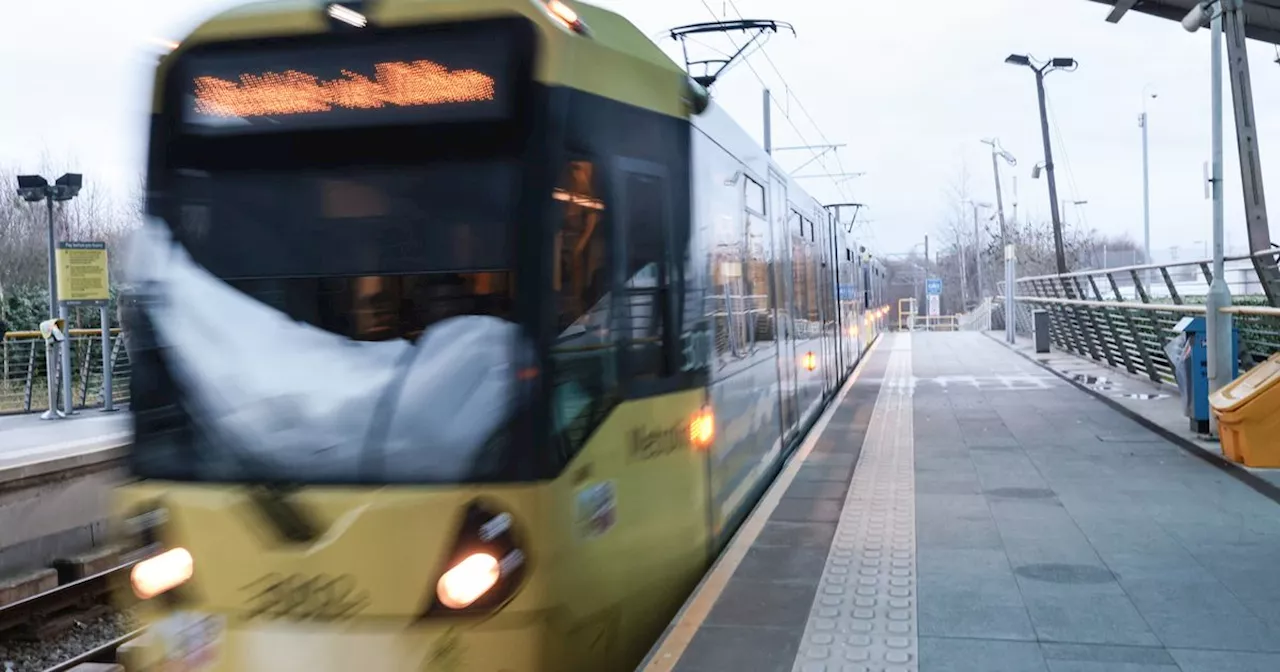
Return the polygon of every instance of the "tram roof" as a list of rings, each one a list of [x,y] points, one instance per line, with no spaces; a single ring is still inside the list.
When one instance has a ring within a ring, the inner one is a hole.
[[[688,74],[627,19],[616,12],[574,0],[564,0],[591,30],[588,38],[567,31],[531,0],[376,0],[365,11],[374,24],[391,27],[402,25],[523,15],[538,27],[544,50],[534,77],[541,82],[564,85],[669,115],[687,117]],[[203,22],[181,41],[175,55],[194,44],[289,35],[321,34],[330,31],[322,0],[265,0],[232,7]],[[157,85],[153,101],[156,110],[161,108],[161,90]],[[165,58],[156,74],[161,78],[171,59]]]

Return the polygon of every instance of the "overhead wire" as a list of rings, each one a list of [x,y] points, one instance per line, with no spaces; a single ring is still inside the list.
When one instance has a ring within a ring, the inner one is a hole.
[[[801,112],[810,122],[824,144],[828,145],[832,144],[798,96],[795,96],[785,77],[766,51],[761,48],[760,53],[782,82],[789,103],[792,98]],[[727,0],[728,4],[738,16],[739,19],[745,20],[745,16],[741,12],[733,0]],[[834,152],[838,170],[842,174],[846,172],[837,149]],[[837,187],[841,189],[841,194],[846,197],[840,182],[837,181]]]
[[[1055,136],[1059,150],[1063,158],[1063,162],[1066,168],[1067,177],[1071,187],[1072,192],[1075,196],[1074,200],[1079,198],[1080,192],[1074,173],[1065,141],[1057,124],[1051,96],[1046,92],[1045,96],[1048,120]],[[1077,206],[1074,211],[1078,214],[1085,231],[1089,230],[1087,210]],[[1065,211],[1059,215],[1065,217]]]
[[[826,145],[832,144],[803,103],[785,82],[785,77],[762,46],[751,53],[763,55],[769,65],[781,81],[788,104],[793,100],[803,115],[807,118],[822,141]],[[821,151],[809,147],[814,159],[820,164],[827,175],[831,177],[834,186],[844,200],[852,200],[841,180],[835,178],[832,170],[825,157],[825,150]],[[809,141],[789,113],[776,99],[772,99],[772,104],[778,108],[782,117],[791,127],[802,144],[809,145]],[[741,60],[762,86],[770,89],[770,85],[745,55]],[[716,19],[722,18],[709,4],[707,0],[701,0],[705,9]],[[874,235],[872,229],[867,229],[865,221],[855,222],[855,230],[863,230]],[[728,0],[728,4],[741,20],[746,20],[732,0]],[[835,152],[838,173],[846,172],[838,152]],[[732,36],[726,33],[726,37],[736,50],[739,46]]]

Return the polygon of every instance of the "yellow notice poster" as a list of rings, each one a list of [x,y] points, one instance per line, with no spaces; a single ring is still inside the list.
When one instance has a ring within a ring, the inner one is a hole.
[[[97,305],[106,303],[109,299],[109,285],[108,252],[104,242],[84,242],[68,241],[59,243],[56,251],[57,271],[57,289],[59,301],[70,306]]]

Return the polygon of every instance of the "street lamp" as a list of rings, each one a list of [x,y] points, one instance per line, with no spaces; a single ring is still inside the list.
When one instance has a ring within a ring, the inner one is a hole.
[[[65,308],[60,312],[57,297],[56,242],[53,213],[55,201],[64,202],[73,199],[79,192],[82,186],[82,174],[68,173],[58,178],[52,186],[44,177],[37,175],[21,175],[17,177],[19,196],[29,203],[46,202],[48,217],[48,278],[49,310],[51,318],[58,317],[65,319]],[[61,345],[61,356],[64,370],[62,384],[64,408],[63,414],[72,413],[70,368],[66,365],[71,361],[70,340],[64,339]],[[49,420],[58,417],[54,381],[53,350],[51,345],[46,343],[47,386],[49,390],[49,409],[42,417]]]
[[[1056,185],[1049,133],[1043,80],[1045,75],[1055,70],[1075,71],[1079,64],[1072,58],[1058,57],[1037,65],[1033,61],[1028,55],[1015,55],[1007,56],[1005,62],[1014,65],[1026,66],[1035,73],[1045,160],[1045,168],[1048,173],[1049,196],[1055,241],[1055,249],[1058,272],[1063,273],[1067,272],[1062,236],[1060,216],[1058,209]]]

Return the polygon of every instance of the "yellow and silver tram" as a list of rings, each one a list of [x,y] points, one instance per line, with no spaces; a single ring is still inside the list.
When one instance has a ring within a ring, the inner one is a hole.
[[[279,0],[234,9],[202,23],[157,67],[148,166],[148,222],[133,252],[128,327],[135,425],[129,481],[118,490],[113,513],[121,543],[145,555],[119,593],[150,628],[122,660],[128,670],[459,670],[500,672],[628,670],[641,659],[800,437],[876,336],[884,318],[879,265],[669,58],[624,18],[600,8],[557,0],[387,0],[366,4]]]

